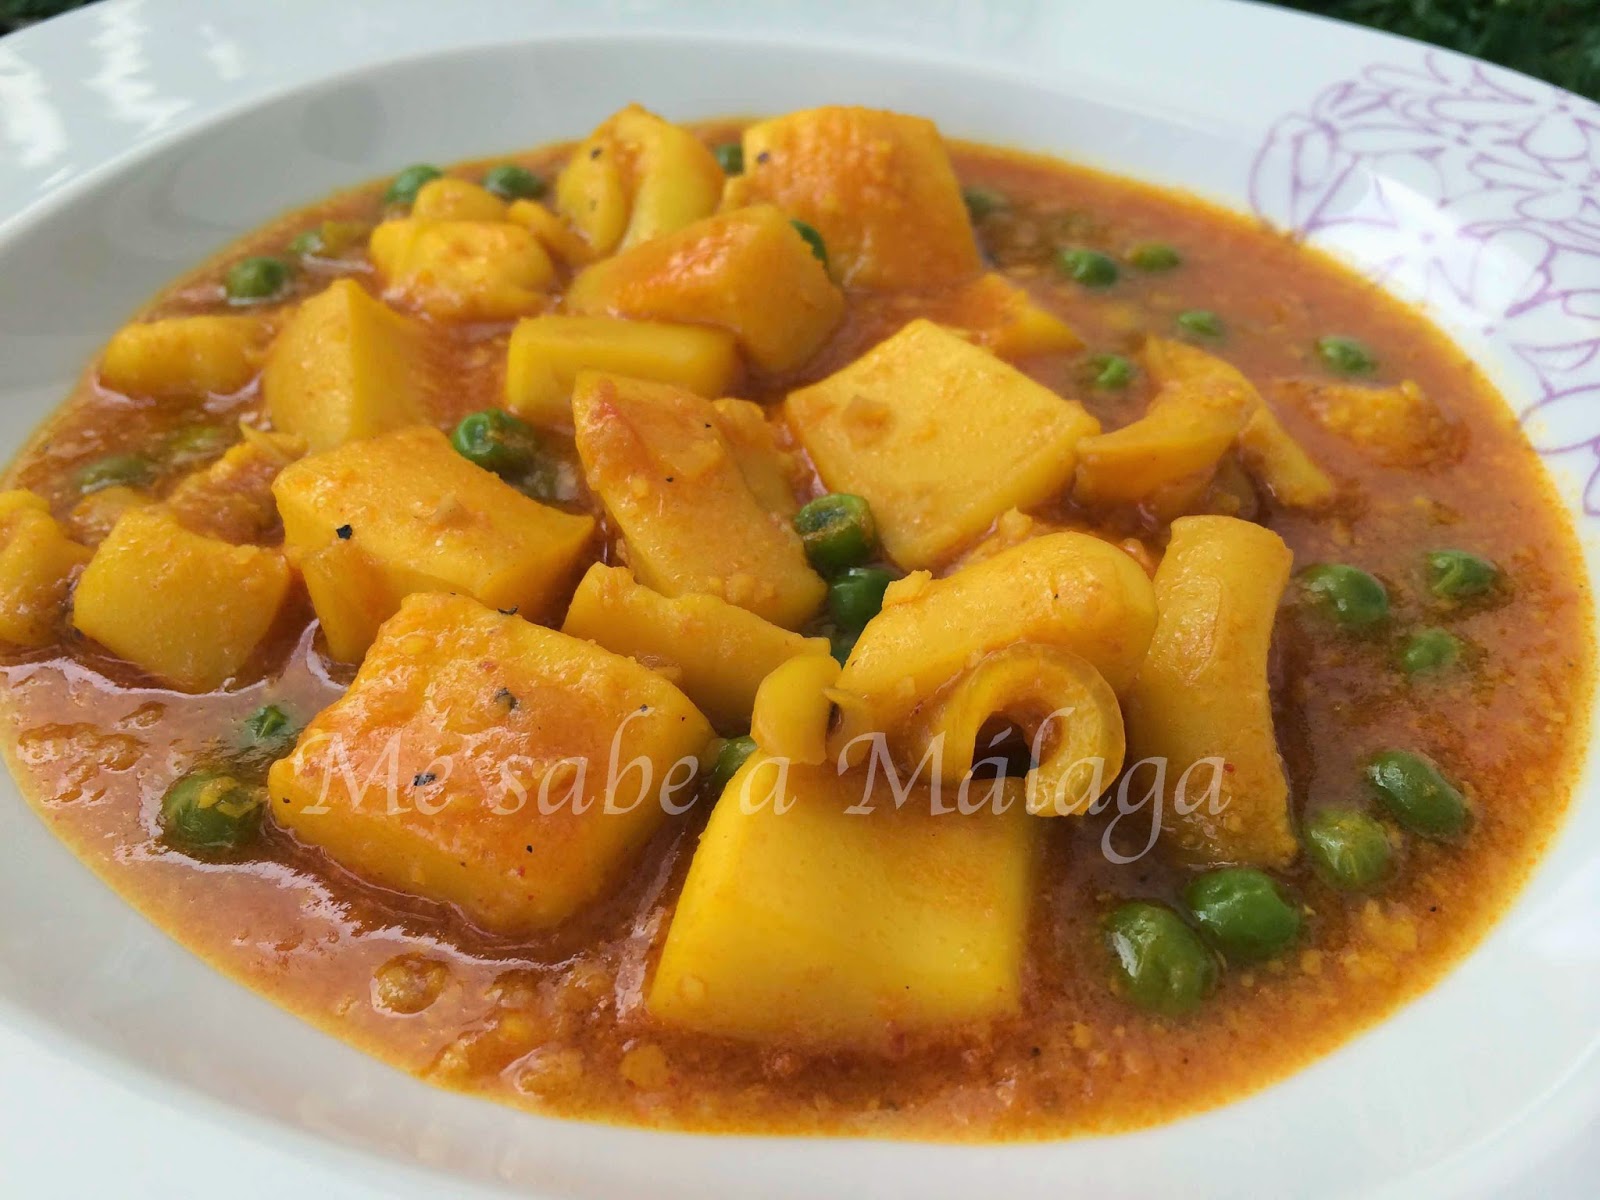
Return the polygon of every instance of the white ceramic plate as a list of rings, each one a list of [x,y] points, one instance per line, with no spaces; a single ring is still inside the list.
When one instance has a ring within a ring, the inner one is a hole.
[[[280,210],[419,158],[448,161],[575,135],[630,98],[682,119],[852,101],[929,114],[949,133],[1048,151],[1197,192],[1301,230],[1431,308],[1527,415],[1592,548],[1600,505],[1600,109],[1520,76],[1351,28],[1221,0],[800,2],[381,0],[112,0],[0,42],[0,446],[15,447],[119,321],[166,279]],[[1600,797],[1591,773],[1565,832],[1513,912],[1441,986],[1341,1051],[1266,1092],[1204,1116],[1129,1136],[1010,1148],[690,1137],[552,1122],[427,1088],[315,1032],[201,966],[126,908],[64,851],[5,784],[0,815],[0,1191],[19,1196],[106,1194],[423,1195],[898,1197],[1481,1195],[1509,1189],[1592,1196],[1595,1159],[1584,1142],[1600,1116]]]

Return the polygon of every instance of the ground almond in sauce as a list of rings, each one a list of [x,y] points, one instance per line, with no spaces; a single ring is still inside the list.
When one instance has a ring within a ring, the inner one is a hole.
[[[1025,371],[1117,427],[1141,411],[1150,391],[1141,377],[1118,393],[1085,382],[1087,353],[1132,350],[1143,332],[1169,333],[1177,313],[1204,307],[1227,321],[1221,353],[1257,382],[1315,374],[1311,345],[1329,331],[1358,337],[1377,354],[1384,381],[1415,380],[1456,426],[1455,457],[1416,471],[1378,464],[1291,406],[1279,405],[1290,431],[1355,497],[1322,516],[1264,505],[1257,515],[1293,548],[1296,563],[1351,561],[1389,581],[1397,628],[1433,622],[1417,572],[1424,551],[1459,543],[1498,562],[1514,584],[1505,600],[1448,618],[1470,649],[1470,669],[1411,684],[1393,666],[1394,639],[1341,640],[1285,605],[1275,630],[1272,692],[1279,739],[1298,811],[1359,797],[1361,760],[1380,747],[1415,747],[1448,765],[1476,808],[1477,827],[1459,847],[1409,840],[1394,884],[1368,897],[1336,893],[1299,864],[1285,877],[1303,902],[1307,931],[1287,956],[1226,972],[1218,993],[1196,1014],[1176,1021],[1148,1016],[1113,994],[1099,920],[1119,897],[1174,899],[1186,876],[1155,855],[1116,867],[1100,853],[1104,818],[1050,821],[1029,949],[1022,1017],[984,1034],[879,1059],[742,1045],[670,1030],[649,1019],[641,996],[708,805],[659,832],[615,892],[557,931],[511,945],[474,930],[450,910],[369,887],[271,826],[249,862],[204,869],[156,840],[156,813],[164,788],[268,698],[305,718],[332,701],[352,676],[315,655],[303,599],[282,617],[245,688],[223,695],[182,696],[149,684],[78,637],[5,665],[8,757],[42,820],[131,903],[221,970],[338,1036],[431,1080],[549,1113],[678,1128],[962,1139],[1045,1137],[1137,1127],[1229,1100],[1306,1064],[1437,980],[1503,910],[1563,817],[1590,694],[1590,604],[1570,523],[1505,406],[1463,354],[1414,312],[1294,241],[1186,197],[1044,160],[961,144],[952,148],[959,178],[1009,197],[1010,209],[982,220],[980,240],[1002,269],[1084,336],[1087,352],[1025,359]],[[89,376],[8,476],[68,512],[79,463],[150,440],[193,414],[100,392]],[[853,297],[845,326],[804,370],[746,398],[768,402],[847,363],[939,297]],[[1114,253],[1149,239],[1180,247],[1183,267],[1091,292],[1059,277],[1048,254],[1063,238]],[[448,352],[459,386],[438,398],[437,425],[498,402],[507,327],[460,327]],[[294,233],[323,219],[376,220],[379,187],[366,187],[294,215],[234,248],[274,252]],[[220,310],[221,259],[158,297],[149,316]],[[213,419],[257,415],[261,399],[251,388]],[[1150,558],[1153,528],[1108,529]],[[520,160],[549,175],[566,152],[558,147]],[[301,274],[295,299],[332,277]],[[727,125],[702,127],[713,144],[732,135]],[[1070,508],[1040,517],[1081,521]]]

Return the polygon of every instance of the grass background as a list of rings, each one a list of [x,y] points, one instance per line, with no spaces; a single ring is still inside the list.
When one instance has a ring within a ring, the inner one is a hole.
[[[1600,0],[1277,0],[1283,6],[1366,25],[1458,50],[1544,79],[1592,99],[1600,100]],[[0,33],[78,6],[83,0],[0,0]]]

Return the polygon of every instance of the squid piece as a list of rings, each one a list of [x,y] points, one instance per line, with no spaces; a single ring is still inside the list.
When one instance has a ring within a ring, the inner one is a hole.
[[[1220,389],[1236,389],[1250,396],[1251,414],[1236,438],[1239,454],[1248,470],[1281,503],[1295,507],[1317,507],[1334,498],[1335,486],[1282,424],[1251,382],[1229,362],[1185,343],[1166,339],[1151,339],[1144,350],[1147,369],[1160,386],[1174,380]]]
[[[1151,582],[1133,558],[1119,548],[1088,534],[1064,532],[1035,538],[936,580],[921,571],[889,586],[882,611],[867,624],[850,655],[837,686],[842,718],[829,743],[835,755],[859,734],[900,729],[909,716],[982,656],[1019,642],[1063,648],[1085,659],[1118,695],[1132,684],[1156,625],[1156,604]]]
[[[1081,440],[1074,496],[1090,505],[1138,504],[1166,518],[1185,511],[1207,488],[1223,455],[1228,451],[1260,402],[1254,390],[1243,377],[1208,369],[1188,371],[1190,348],[1153,338],[1146,349],[1146,365],[1158,388],[1144,416],[1122,428]]]
[[[753,739],[765,754],[803,765],[821,765],[827,758],[826,739],[832,711],[831,690],[837,682],[842,667],[829,655],[799,655],[781,664],[764,678],[756,693],[750,727]]]
[[[1086,811],[1121,770],[1126,748],[1123,719],[1115,693],[1091,663],[1061,647],[1023,643],[987,654],[914,720],[915,731],[908,746],[912,761],[918,761],[942,737],[942,753],[936,758],[944,783],[957,783],[989,747],[979,745],[980,734],[1001,721],[1025,737],[1036,758],[1026,777],[1026,811],[1040,816],[1066,816]]]
[[[1177,856],[1187,861],[1280,867],[1294,859],[1298,847],[1290,825],[1287,782],[1276,744],[1268,682],[1268,656],[1276,611],[1291,569],[1292,553],[1275,533],[1249,522],[1221,516],[1195,516],[1173,521],[1170,544],[1154,578],[1159,620],[1138,677],[1127,697],[1126,715],[1130,753],[1135,763],[1152,758],[1164,766],[1163,835]]]
[[[595,257],[627,249],[714,213],[721,197],[725,177],[712,152],[696,136],[635,104],[618,111],[577,147],[556,181],[556,208],[582,235]]]

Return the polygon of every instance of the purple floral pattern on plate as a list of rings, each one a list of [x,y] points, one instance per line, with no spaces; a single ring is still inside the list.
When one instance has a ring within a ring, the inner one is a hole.
[[[1600,105],[1474,60],[1434,51],[1409,64],[1373,64],[1354,78],[1326,87],[1306,108],[1274,123],[1251,168],[1250,199],[1257,213],[1352,259],[1375,279],[1426,305],[1459,333],[1476,333],[1489,342],[1510,395],[1534,447],[1582,472],[1584,513],[1600,517]]]

